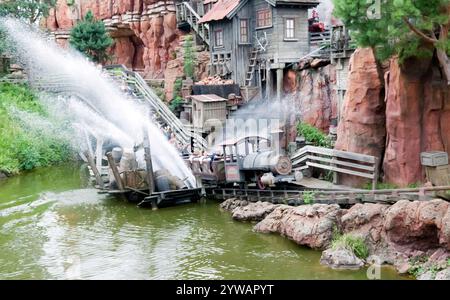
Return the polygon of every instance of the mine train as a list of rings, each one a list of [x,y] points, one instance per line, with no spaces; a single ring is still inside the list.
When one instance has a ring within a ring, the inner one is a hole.
[[[136,149],[123,149],[117,146],[110,149],[103,149],[107,162],[102,158],[102,165],[97,165],[88,153],[87,161],[90,167],[92,177],[96,180],[98,187],[102,193],[117,194],[125,196],[129,202],[137,202],[139,206],[151,206],[152,208],[188,202],[194,202],[201,198],[203,188],[213,187],[211,188],[239,187],[243,189],[250,188],[263,189],[283,187],[296,180],[292,174],[292,164],[290,158],[280,153],[277,148],[272,144],[270,139],[260,136],[247,136],[242,138],[223,142],[219,145],[221,149],[220,153],[199,156],[191,155],[185,158],[185,162],[192,171],[197,180],[197,186],[193,186],[163,169],[154,172],[150,156],[149,145],[144,146],[145,154],[145,167],[138,160]]]
[[[242,188],[254,187],[259,189],[263,189],[284,186],[296,180],[292,174],[292,164],[290,158],[284,155],[272,144],[270,139],[260,136],[247,136],[242,138],[222,142],[219,146],[222,150],[220,154],[211,154],[206,156],[196,157],[190,157],[185,160],[188,166],[196,177],[205,186],[230,187],[237,185]]]

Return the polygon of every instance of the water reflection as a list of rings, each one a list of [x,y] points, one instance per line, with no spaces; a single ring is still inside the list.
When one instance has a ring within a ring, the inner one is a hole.
[[[215,202],[187,205],[162,209],[154,212],[99,194],[89,186],[83,170],[78,166],[69,165],[32,172],[0,183],[0,279],[199,279],[366,279],[365,271],[333,271],[319,264],[320,252],[305,249],[280,236],[254,233],[250,224],[234,222],[227,213],[221,212]],[[381,276],[386,279],[396,279],[400,278],[391,268],[384,268]]]

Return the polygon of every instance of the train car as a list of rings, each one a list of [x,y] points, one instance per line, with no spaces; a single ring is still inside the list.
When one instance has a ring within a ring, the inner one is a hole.
[[[247,136],[242,138],[225,141],[219,145],[222,149],[222,154],[194,158],[190,158],[188,164],[197,178],[200,178],[203,184],[214,184],[218,186],[223,186],[238,185],[245,189],[250,185],[256,185],[257,188],[262,189],[273,187],[294,181],[294,176],[292,173],[292,165],[290,159],[272,146],[270,139],[260,136]]]

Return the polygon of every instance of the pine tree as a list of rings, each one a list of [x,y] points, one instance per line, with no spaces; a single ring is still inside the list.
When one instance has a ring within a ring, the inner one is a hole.
[[[450,27],[450,0],[334,0],[336,16],[340,18],[352,32],[352,36],[361,47],[373,47],[380,59],[385,59],[393,55],[398,55],[401,61],[411,57],[429,57],[435,54],[439,61],[443,74],[450,85],[450,63],[449,59],[450,49],[449,31]]]
[[[50,8],[55,6],[57,0],[2,0],[0,3],[0,16],[10,16],[21,19],[26,19],[30,24],[34,24],[41,16],[47,17]]]
[[[95,19],[92,12],[88,11],[83,20],[75,25],[72,29],[70,35],[70,44],[76,49],[83,53],[93,61],[97,63],[104,63],[108,58],[108,48],[113,44],[113,40],[109,36],[106,30],[104,23]]]

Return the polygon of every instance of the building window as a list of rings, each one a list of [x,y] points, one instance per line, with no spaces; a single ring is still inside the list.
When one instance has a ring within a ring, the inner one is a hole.
[[[266,8],[257,11],[257,27],[259,28],[264,27],[268,27],[272,26],[272,15],[271,10],[270,8]]]
[[[285,19],[285,38],[288,39],[294,39],[295,37],[295,22],[294,18],[289,18]]]
[[[215,36],[215,46],[218,47],[223,47],[224,43],[223,45],[223,31],[221,28],[220,30],[216,30],[215,33],[214,38]]]
[[[248,19],[241,19],[240,22],[240,43],[249,43],[249,32],[248,23],[249,25]]]

